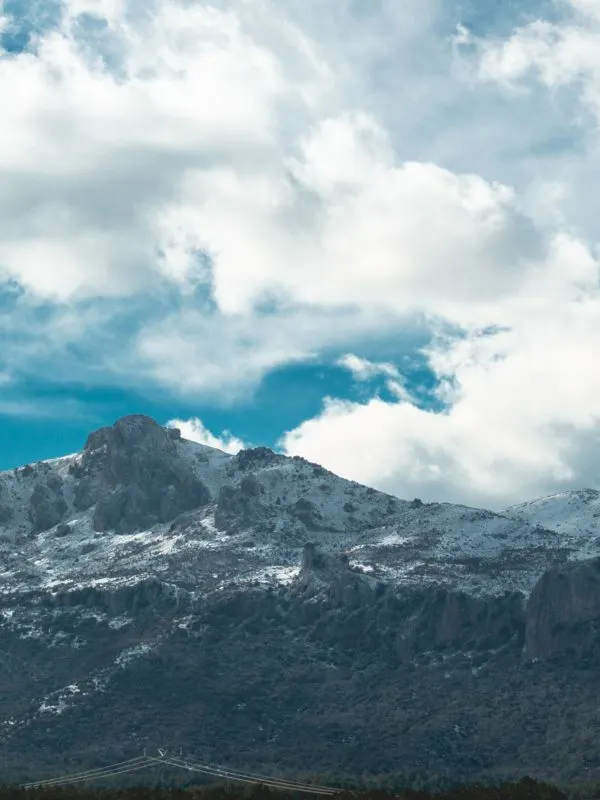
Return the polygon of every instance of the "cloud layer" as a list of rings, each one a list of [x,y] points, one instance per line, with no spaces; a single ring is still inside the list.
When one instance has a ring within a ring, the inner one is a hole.
[[[553,491],[600,483],[597,449],[600,420],[598,372],[595,365],[600,346],[600,298],[596,240],[582,241],[559,213],[556,227],[547,231],[545,259],[533,266],[505,251],[498,263],[498,272],[514,269],[518,277],[503,296],[496,291],[493,304],[477,308],[491,328],[469,329],[463,337],[438,338],[427,350],[428,361],[439,380],[438,395],[447,406],[442,414],[415,407],[408,399],[388,403],[377,397],[361,405],[328,398],[321,415],[290,431],[281,442],[288,452],[302,454],[348,476],[406,496],[417,494],[429,500],[455,500],[498,508],[506,504]],[[600,86],[597,54],[600,50],[600,19],[595,5],[573,1],[573,14],[557,24],[538,20],[516,30],[507,40],[476,40],[475,68],[479,80],[502,82],[510,93],[523,85],[519,82],[535,75],[547,88],[576,86],[582,105],[596,113]],[[596,130],[583,128],[585,136],[595,145]],[[513,236],[516,252],[523,253],[523,243]],[[525,84],[527,91],[536,91],[535,85]],[[463,34],[462,43],[475,43]],[[471,310],[478,306],[475,291]],[[444,317],[461,321],[450,312]]]
[[[396,2],[375,0],[368,14],[345,5],[304,2],[64,0],[59,25],[38,32],[24,52],[0,52],[0,280],[6,312],[0,321],[2,385],[14,385],[29,373],[165,388],[192,399],[239,403],[272,369],[311,358],[337,363],[366,385],[378,376],[391,394],[357,404],[342,398],[326,398],[322,414],[284,435],[281,445],[347,476],[402,494],[497,506],[560,488],[599,483],[594,452],[600,416],[596,355],[600,346],[597,238],[589,209],[600,196],[591,175],[600,164],[597,132],[600,104],[600,15],[591,0],[563,2],[553,20],[531,17],[503,36],[484,26],[473,33],[455,5],[425,0],[400,13]],[[418,320],[426,320],[433,338],[424,355],[438,386],[429,409],[417,402],[393,357],[378,355],[378,342],[405,337]],[[187,424],[195,439],[230,449],[240,444],[234,437],[216,438],[195,418]],[[4,30],[19,22],[5,13]]]

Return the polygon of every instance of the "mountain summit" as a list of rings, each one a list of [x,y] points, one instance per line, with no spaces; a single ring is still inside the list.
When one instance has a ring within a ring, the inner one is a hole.
[[[586,756],[586,775],[600,774],[592,741],[575,726],[590,718],[595,680],[588,667],[598,650],[600,613],[600,543],[596,512],[599,494],[591,490],[532,501],[499,513],[456,505],[402,500],[343,479],[315,464],[258,447],[232,455],[183,439],[179,431],[134,414],[90,434],[81,452],[0,474],[0,672],[6,691],[0,693],[0,741],[13,779],[39,776],[77,750],[78,762],[94,767],[99,754],[128,755],[167,736],[206,760],[277,771],[335,770],[381,772],[419,769],[475,777],[496,771],[504,775],[524,771],[549,779],[578,777],[584,768],[560,748],[569,736]],[[580,714],[564,716],[567,699]]]

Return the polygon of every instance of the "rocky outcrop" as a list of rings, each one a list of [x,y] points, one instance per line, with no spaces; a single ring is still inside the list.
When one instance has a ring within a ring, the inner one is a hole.
[[[165,429],[149,418],[141,415],[120,418],[113,426],[103,428],[91,434],[86,441],[80,465],[76,469],[75,476],[78,480],[74,500],[76,507],[83,510],[95,504],[93,519],[95,531],[114,530],[118,533],[127,533],[145,529],[155,524],[169,522],[181,513],[206,505],[211,495],[186,461],[178,457],[177,444],[180,434],[177,429]]]
[[[3,525],[10,521],[14,515],[14,510],[8,502],[7,493],[5,488],[1,482],[0,484],[0,525]]]
[[[291,515],[302,523],[308,531],[317,531],[323,527],[323,517],[316,508],[314,502],[307,498],[303,497],[298,499],[288,510]]]
[[[259,447],[255,448],[241,449],[233,459],[233,464],[241,471],[251,470],[261,467],[272,465],[285,460],[285,457],[274,453],[270,448],[264,447]]]
[[[331,606],[342,606],[346,608],[356,608],[362,605],[369,605],[373,598],[375,583],[350,567],[348,557],[345,553],[333,554],[321,552],[314,543],[307,543],[303,549],[301,568],[293,587],[294,591],[305,599],[319,596]]]
[[[117,616],[124,615],[135,615],[148,610],[158,611],[181,610],[188,607],[192,597],[184,590],[151,577],[132,585],[110,588],[87,587],[69,591],[58,592],[53,595],[46,595],[44,599],[45,604],[57,608],[75,608],[96,609]]]
[[[35,486],[31,496],[28,514],[34,533],[46,530],[58,524],[64,516],[68,508],[63,492],[62,481],[57,475],[49,475],[46,480],[38,482]]]
[[[498,597],[476,598],[461,592],[454,592],[432,588],[407,594],[398,598],[400,606],[395,612],[403,621],[399,632],[398,649],[404,660],[424,652],[451,649],[467,652],[477,652],[498,650],[510,643],[518,647],[522,645],[524,626],[524,601],[521,593],[511,593]]]
[[[242,478],[239,486],[225,485],[219,491],[215,513],[215,524],[218,529],[235,532],[249,528],[266,519],[268,515],[267,511],[260,501],[261,491],[260,484],[255,476],[250,473]]]
[[[546,659],[558,655],[586,656],[600,649],[600,559],[596,558],[550,570],[542,576],[532,591],[527,605],[525,639],[525,656],[530,659]]]

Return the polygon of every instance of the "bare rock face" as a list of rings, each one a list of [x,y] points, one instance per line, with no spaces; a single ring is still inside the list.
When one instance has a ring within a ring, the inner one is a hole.
[[[300,572],[292,588],[293,593],[305,603],[295,612],[304,618],[315,618],[316,638],[335,641],[340,637],[347,642],[368,648],[384,641],[389,643],[399,663],[410,663],[422,654],[451,652],[488,653],[510,648],[511,652],[520,652],[523,642],[524,620],[524,601],[521,593],[508,593],[504,595],[476,598],[463,593],[432,587],[395,593],[383,584],[351,568],[345,554],[322,553],[312,542],[304,546]]]
[[[314,503],[309,498],[299,498],[288,510],[290,514],[304,524],[307,530],[312,531],[316,531],[320,529],[323,521],[321,515],[316,508]]]
[[[195,475],[190,465],[177,455],[177,442],[180,432],[163,428],[150,418],[142,415],[133,415],[119,420],[112,426],[102,428],[89,436],[85,445],[75,493],[75,505],[82,510],[95,504],[93,520],[95,531],[114,530],[118,533],[127,533],[144,529],[158,523],[170,521],[181,513],[205,505],[211,499],[208,490]]]
[[[234,457],[233,462],[237,467],[241,471],[251,470],[256,468],[270,465],[285,461],[284,457],[273,452],[270,448],[264,447],[259,447],[255,448],[249,448],[240,450],[238,454]]]
[[[356,608],[362,605],[367,605],[371,602],[374,592],[374,587],[366,577],[350,567],[348,557],[345,553],[333,554],[321,552],[314,543],[307,543],[304,547],[302,557],[301,568],[295,583],[295,590],[305,598],[320,595],[327,600],[330,605],[348,608]]]
[[[147,578],[134,585],[124,586],[113,589],[102,589],[95,587],[89,587],[63,592],[58,592],[44,600],[46,604],[58,608],[96,608],[116,616],[124,614],[135,615],[148,609],[158,611],[179,608],[189,605],[190,597],[186,591],[165,583],[155,578]]]
[[[398,643],[399,652],[403,658],[410,658],[420,652],[450,648],[458,648],[468,651],[496,650],[510,643],[522,644],[524,621],[523,597],[518,593],[510,593],[503,596],[483,598],[476,598],[460,592],[454,592],[443,589],[430,589],[409,594],[401,601],[403,622]]]
[[[581,656],[590,655],[600,644],[600,559],[596,558],[546,571],[532,591],[527,606],[525,644],[525,656],[531,659],[545,659],[562,654]]]
[[[6,490],[0,482],[0,525],[4,525],[11,520],[14,514],[14,510],[11,505],[7,501]]]
[[[36,484],[31,496],[28,515],[32,525],[32,529],[34,533],[46,530],[58,524],[62,519],[68,508],[62,489],[62,481],[56,476],[50,476],[47,481],[41,481]]]
[[[215,524],[219,529],[234,532],[250,527],[265,519],[268,513],[259,500],[261,492],[259,483],[254,475],[250,474],[243,477],[239,487],[228,485],[222,486],[218,494],[217,505],[215,512]]]

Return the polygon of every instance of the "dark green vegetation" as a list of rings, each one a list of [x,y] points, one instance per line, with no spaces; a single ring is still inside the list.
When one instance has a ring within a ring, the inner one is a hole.
[[[233,787],[222,786],[175,788],[151,787],[138,787],[107,789],[79,788],[57,788],[26,790],[10,787],[0,788],[0,800],[301,800],[311,795],[273,791],[260,786]],[[496,786],[472,785],[458,786],[444,791],[432,793],[425,790],[408,788],[394,789],[373,788],[357,790],[347,790],[335,796],[339,800],[566,800],[567,796],[554,786],[525,778],[517,782],[500,784]]]
[[[431,638],[424,619],[419,648],[403,654],[393,633],[432,596],[402,598],[385,593],[346,607],[328,599],[307,603],[283,589],[279,591],[231,592],[191,611],[156,592],[145,607],[139,594],[135,623],[118,630],[81,614],[81,605],[62,609],[58,623],[53,608],[39,609],[38,622],[51,635],[56,628],[72,642],[87,639],[87,647],[53,647],[50,660],[47,647],[37,639],[14,637],[0,641],[1,652],[12,654],[0,701],[4,718],[33,719],[32,723],[12,727],[2,743],[3,778],[15,783],[35,780],[140,755],[144,747],[181,747],[197,760],[291,778],[310,767],[313,772],[346,775],[396,773],[410,768],[416,774],[451,776],[467,782],[484,778],[515,779],[526,773],[558,783],[600,778],[598,679],[597,659],[565,656],[536,664],[522,660],[522,633],[497,646],[478,640],[478,627],[464,627],[459,648]],[[141,641],[156,640],[157,630],[164,634],[153,650],[113,671],[107,684],[102,683],[102,665],[112,665],[119,653]],[[39,712],[39,696],[77,682],[82,696],[66,697],[63,713]],[[100,682],[94,692],[87,678],[92,672]]]

